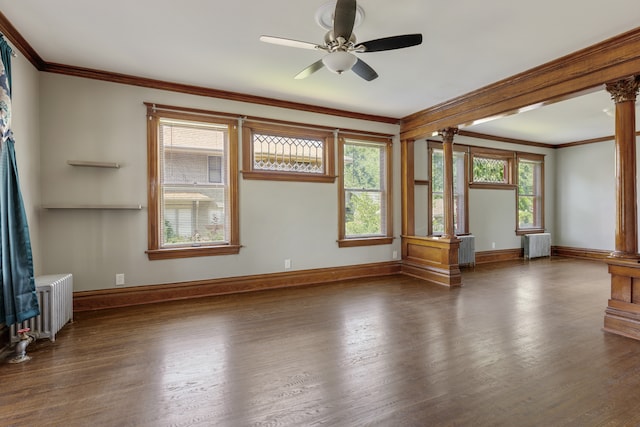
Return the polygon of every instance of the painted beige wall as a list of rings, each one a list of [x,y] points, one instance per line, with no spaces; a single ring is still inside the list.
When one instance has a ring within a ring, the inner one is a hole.
[[[39,114],[39,73],[32,65],[18,50],[14,49],[17,54],[12,60],[12,128],[16,142],[15,146],[20,186],[30,231],[35,275],[42,274],[42,257],[39,221],[40,182],[40,137]]]
[[[558,245],[592,249],[611,250],[615,249],[615,165],[613,141],[565,148],[558,150],[556,220],[558,225],[557,240]]]
[[[239,255],[204,257],[180,260],[149,261],[145,253],[147,247],[146,128],[144,101],[336,127],[397,134],[399,130],[397,126],[188,95],[46,73],[40,73],[41,92],[40,103],[42,204],[65,203],[139,203],[146,207],[140,211],[41,210],[41,235],[44,273],[73,272],[76,291],[113,288],[116,273],[124,273],[127,286],[146,285],[270,273],[284,271],[284,259],[291,259],[292,270],[300,270],[390,261],[394,250],[400,252],[399,238],[393,244],[358,248],[338,248],[337,184],[297,183],[270,181],[246,181],[240,178],[240,236],[243,247]],[[394,230],[397,237],[400,231],[400,150],[397,141],[394,145]],[[121,169],[78,168],[67,165],[67,160],[109,161],[121,163]]]

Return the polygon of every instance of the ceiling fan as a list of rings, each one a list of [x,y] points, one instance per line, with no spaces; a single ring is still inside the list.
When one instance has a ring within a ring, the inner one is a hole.
[[[353,32],[354,25],[359,9],[355,0],[337,0],[333,17],[333,27],[326,33],[323,44],[317,44],[284,38],[263,35],[259,39],[264,42],[292,47],[317,50],[328,52],[325,56],[300,72],[294,78],[302,79],[307,77],[324,67],[338,74],[351,70],[367,81],[373,80],[379,76],[369,65],[353,54],[360,53],[375,52],[398,49],[422,44],[422,34],[408,34],[382,38],[358,43]]]

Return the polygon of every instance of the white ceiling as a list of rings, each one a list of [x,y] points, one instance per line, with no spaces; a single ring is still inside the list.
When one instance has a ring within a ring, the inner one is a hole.
[[[339,76],[324,69],[303,80],[293,80],[294,75],[323,56],[321,52],[260,43],[259,36],[264,34],[318,43],[322,43],[325,31],[315,23],[314,14],[326,0],[237,0],[231,1],[195,0],[114,0],[101,2],[69,0],[0,0],[0,10],[45,61],[95,69],[370,114],[400,118],[568,54],[637,27],[640,14],[640,0],[585,1],[581,0],[538,0],[534,2],[511,0],[396,0],[359,0],[366,16],[355,32],[360,41],[408,33],[423,33],[423,45],[400,50],[359,54],[361,58],[376,70],[380,77],[369,83],[350,72]],[[539,142],[559,143],[613,135],[613,119],[601,111],[613,105],[607,94],[602,91],[582,97],[468,128],[478,132]]]

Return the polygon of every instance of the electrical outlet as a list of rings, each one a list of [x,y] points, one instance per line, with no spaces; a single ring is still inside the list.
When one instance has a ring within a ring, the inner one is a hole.
[[[492,242],[492,249],[495,249],[496,247],[496,243],[494,242]]]
[[[287,270],[291,269],[291,259],[285,259],[284,262],[284,266],[285,270]]]
[[[397,250],[394,250],[392,253],[392,257],[393,259],[397,259],[398,258],[398,254]]]
[[[116,287],[125,285],[125,275],[124,273],[120,273],[115,275],[115,285]]]

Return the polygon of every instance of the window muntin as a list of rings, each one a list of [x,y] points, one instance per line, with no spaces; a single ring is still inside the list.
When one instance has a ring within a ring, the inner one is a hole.
[[[299,126],[286,126],[267,123],[248,122],[243,125],[243,177],[247,179],[257,179],[299,181],[332,182],[335,180],[334,171],[334,137],[333,132],[315,129],[309,129]]]
[[[431,219],[429,223],[429,235],[438,236],[444,234],[444,161],[443,150],[440,148],[442,144],[430,142],[429,170],[431,171],[431,179],[429,188],[430,200],[429,210]],[[468,197],[466,173],[467,167],[467,155],[464,148],[460,147],[462,151],[454,151],[453,156],[453,172],[454,224],[455,234],[459,235],[468,234]]]
[[[361,246],[367,244],[388,244],[392,243],[391,200],[390,184],[391,180],[391,141],[387,139],[357,136],[340,138],[339,152],[340,178],[340,225],[339,246]]]
[[[479,187],[501,189],[512,189],[514,186],[513,169],[514,157],[512,152],[500,150],[471,148],[471,175],[470,187]]]
[[[237,122],[231,120],[181,112],[156,109],[149,106],[148,112],[149,228],[149,259],[159,259],[237,253],[239,249],[237,217],[237,161]]]
[[[518,234],[523,234],[544,231],[544,157],[530,154],[519,154],[517,164],[517,230]]]

